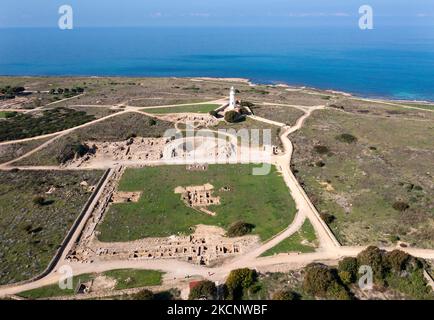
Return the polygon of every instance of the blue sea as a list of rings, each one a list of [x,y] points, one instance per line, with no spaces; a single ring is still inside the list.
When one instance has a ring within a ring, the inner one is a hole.
[[[144,27],[140,28],[80,28],[68,31],[53,29],[0,29],[0,75],[36,75],[59,76],[71,75],[92,76],[136,76],[157,77],[178,76],[237,77],[248,78],[257,83],[279,83],[345,91],[364,96],[417,100],[434,100],[434,28],[415,27],[403,28],[386,27],[365,31],[350,27],[270,28],[243,27],[237,28],[212,27],[207,28]]]

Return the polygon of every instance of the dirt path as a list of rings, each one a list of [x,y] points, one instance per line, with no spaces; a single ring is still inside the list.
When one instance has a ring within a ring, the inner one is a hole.
[[[78,263],[67,263],[62,259],[51,274],[37,281],[16,285],[0,287],[0,296],[9,295],[51,284],[56,283],[61,276],[58,272],[58,267],[66,263],[72,267],[75,275],[87,273],[96,273],[117,269],[148,269],[166,272],[165,279],[173,279],[173,287],[193,276],[197,276],[219,282],[223,281],[231,270],[242,267],[256,268],[260,270],[284,270],[297,269],[315,261],[322,261],[333,263],[346,256],[355,256],[366,247],[351,247],[341,246],[325,223],[320,217],[318,212],[309,199],[290,169],[290,164],[293,152],[293,146],[288,136],[301,128],[306,120],[314,111],[324,109],[324,105],[311,107],[284,105],[297,108],[305,112],[303,116],[299,118],[294,126],[289,127],[267,119],[261,119],[265,122],[274,124],[283,127],[281,138],[285,150],[283,154],[275,157],[273,162],[281,172],[295,202],[298,212],[288,228],[268,241],[249,252],[245,254],[226,261],[223,265],[209,268],[177,260],[130,260],[110,261],[86,264]],[[300,254],[294,253],[277,255],[269,257],[258,257],[263,253],[273,247],[299,230],[303,224],[307,217],[315,229],[319,243],[319,248],[315,253]],[[419,258],[434,259],[434,250],[429,250],[414,248],[399,248]],[[389,251],[397,248],[385,248]],[[67,131],[72,131],[78,128],[74,128]],[[128,109],[123,112],[133,111]],[[98,120],[103,121],[106,117]]]
[[[41,150],[46,147],[53,142],[62,137],[76,130],[84,128],[106,120],[110,118],[118,116],[130,112],[136,112],[141,113],[145,115],[152,116],[156,116],[145,112],[141,112],[137,109],[144,109],[140,108],[131,106],[125,106],[124,110],[95,120],[75,127],[56,132],[49,134],[28,138],[10,141],[0,142],[0,146],[24,142],[26,142],[53,137],[41,145],[35,148],[23,155],[19,157],[7,162],[0,165],[0,170],[9,169],[10,165],[31,155]],[[195,103],[191,104],[184,104],[187,105],[199,105],[213,103],[220,103],[223,101],[221,99],[208,102]],[[175,107],[183,105],[164,105],[166,106],[145,107],[145,109],[160,108],[168,108]]]
[[[402,103],[404,104],[395,103],[382,100],[377,100],[361,98],[353,98],[353,100],[357,100],[382,104],[399,107],[406,109],[411,109],[429,112],[434,112],[434,110],[426,109],[414,106],[410,106],[405,104],[405,102]]]

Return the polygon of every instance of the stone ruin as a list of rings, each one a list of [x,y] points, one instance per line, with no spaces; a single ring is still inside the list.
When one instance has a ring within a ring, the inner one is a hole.
[[[259,237],[253,235],[236,238],[229,238],[225,236],[225,230],[212,226],[197,225],[192,235],[182,235],[160,238],[147,238],[137,241],[114,243],[103,243],[98,240],[96,227],[103,219],[104,215],[111,203],[118,202],[138,201],[142,193],[136,192],[117,192],[118,183],[124,172],[123,166],[113,169],[104,187],[104,191],[92,211],[79,238],[68,253],[66,259],[71,262],[86,263],[94,263],[98,261],[129,260],[172,259],[180,259],[194,264],[209,265],[222,259],[241,254],[259,244]],[[220,204],[220,199],[211,195],[214,188],[210,183],[206,185],[186,188],[180,187],[175,190],[182,194],[187,204],[192,207],[208,214],[215,214],[208,211],[206,206]]]
[[[210,211],[205,208],[212,205],[220,205],[220,198],[212,195],[214,187],[210,184],[206,184],[202,186],[179,187],[175,188],[175,194],[181,194],[181,199],[188,207],[195,208],[205,213],[210,215],[215,216],[215,213]]]
[[[116,191],[118,192],[113,193],[112,197],[110,201],[113,203],[129,203],[134,202],[134,203],[138,202],[142,194],[142,192],[124,192]]]
[[[201,265],[209,265],[217,260],[241,254],[253,246],[258,244],[259,241],[257,236],[247,236],[240,238],[230,238],[224,237],[224,230],[216,227],[210,226],[198,225],[194,234],[186,236],[173,236],[165,238],[149,238],[126,243],[102,243],[96,240],[92,244],[92,256],[84,257],[81,251],[77,251],[71,261],[80,261],[84,262],[89,259],[102,261],[117,260],[143,260],[166,259],[179,259],[188,262]]]

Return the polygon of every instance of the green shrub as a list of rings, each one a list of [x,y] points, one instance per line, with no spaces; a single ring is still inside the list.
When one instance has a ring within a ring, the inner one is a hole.
[[[276,292],[275,292],[272,297],[272,300],[289,301],[298,300],[299,298],[299,296],[295,293],[291,291],[287,290],[281,290]]]
[[[325,154],[329,153],[330,150],[329,149],[327,146],[320,145],[316,145],[315,147],[314,145],[314,151],[319,154]]]
[[[356,281],[358,272],[358,262],[356,258],[348,257],[345,258],[339,262],[338,267],[338,273],[343,283],[347,285]]]
[[[36,205],[40,206],[44,206],[46,202],[45,198],[42,196],[35,196],[32,200],[32,202]]]
[[[224,118],[226,122],[231,123],[235,123],[239,120],[240,116],[241,115],[237,112],[232,110],[227,112],[226,111]]]
[[[305,275],[303,281],[303,289],[310,294],[321,297],[326,297],[328,289],[336,280],[333,274],[327,266],[320,264],[315,264],[315,263],[307,266],[305,270]]]
[[[351,300],[351,296],[347,288],[340,284],[339,282],[335,281],[330,286],[327,291],[327,297],[332,299],[341,300]]]
[[[335,216],[329,213],[325,212],[321,212],[320,215],[321,218],[328,224],[330,224],[334,222],[336,218]]]
[[[228,299],[231,300],[237,300],[242,298],[244,289],[248,289],[250,287],[255,283],[257,279],[257,275],[256,271],[246,268],[241,269],[237,269],[231,271],[225,283],[227,289]]]
[[[322,168],[326,165],[325,162],[320,160],[321,161],[317,161],[315,164],[315,166]]]
[[[409,209],[410,208],[409,204],[403,201],[396,201],[393,205],[392,207],[396,210],[402,212],[403,212]]]
[[[326,266],[322,264],[317,263],[313,263],[306,267],[303,282],[303,289],[308,293],[316,297],[335,299],[343,300],[347,300],[351,298],[347,288],[341,283],[339,278],[336,274],[335,270],[333,270]]]
[[[387,283],[389,287],[402,293],[408,296],[413,299],[424,300],[433,300],[434,298],[432,288],[428,285],[423,273],[423,269],[418,269],[414,271],[409,273],[405,273],[401,275],[395,274],[390,274],[386,279]]]
[[[230,225],[227,232],[227,236],[230,237],[240,237],[250,233],[254,228],[255,226],[252,224],[247,223],[243,221],[239,221]]]
[[[338,141],[351,144],[352,143],[356,143],[358,139],[354,136],[350,134],[346,133],[339,135],[336,138]]]
[[[352,276],[348,271],[339,271],[338,274],[341,281],[344,285],[349,285],[354,282],[355,279]]]
[[[422,262],[418,259],[400,250],[397,249],[390,252],[387,252],[385,256],[385,260],[390,270],[398,274],[404,271],[413,272],[419,269],[424,268]]]
[[[189,296],[189,300],[195,300],[202,299],[211,300],[215,300],[217,296],[217,289],[214,282],[206,280],[199,282],[196,286],[191,289]]]
[[[374,246],[370,246],[359,254],[357,257],[358,265],[360,266],[365,265],[371,267],[373,271],[374,279],[378,280],[382,284],[385,276],[387,273],[387,262],[384,256],[384,251]]]

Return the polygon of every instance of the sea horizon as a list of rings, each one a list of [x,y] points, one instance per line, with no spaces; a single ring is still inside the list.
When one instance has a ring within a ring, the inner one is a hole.
[[[289,86],[339,91],[362,97],[395,100],[424,101],[434,101],[434,31],[424,26],[399,27],[383,26],[373,30],[363,31],[349,25],[344,27],[340,26],[281,26],[257,27],[249,26],[231,27],[217,26],[200,28],[193,26],[182,27],[160,26],[134,27],[82,27],[66,31],[48,27],[28,28],[0,28],[0,34],[7,45],[0,47],[0,76],[126,77],[180,77],[244,78],[258,84],[284,84]]]

